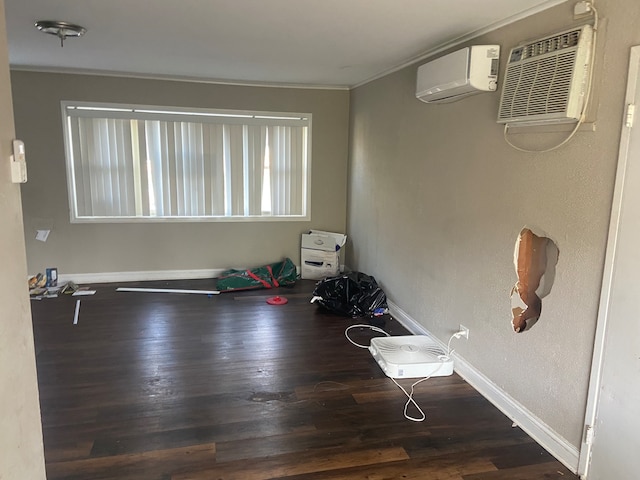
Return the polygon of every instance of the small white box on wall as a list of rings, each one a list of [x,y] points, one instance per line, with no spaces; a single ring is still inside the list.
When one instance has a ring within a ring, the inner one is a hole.
[[[301,279],[321,279],[340,274],[340,251],[346,242],[347,236],[342,234],[315,230],[311,230],[308,234],[302,234],[301,263]]]

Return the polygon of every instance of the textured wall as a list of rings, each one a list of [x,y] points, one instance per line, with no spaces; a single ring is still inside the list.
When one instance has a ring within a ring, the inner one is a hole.
[[[634,0],[599,0],[601,24],[595,82],[595,99],[589,118],[596,120],[595,131],[580,131],[568,145],[546,154],[518,153],[504,142],[502,127],[496,123],[499,93],[481,94],[451,104],[425,105],[414,98],[416,64],[352,91],[351,103],[348,231],[353,247],[346,252],[352,267],[374,275],[394,302],[443,341],[462,323],[470,328],[470,341],[457,343],[455,350],[480,371],[576,447],[580,445],[620,133],[629,47],[640,42],[640,5]],[[560,252],[554,288],[543,301],[541,320],[527,333],[516,334],[511,330],[509,293],[516,280],[513,262],[514,243],[521,228],[528,224],[555,240]],[[573,27],[572,4],[567,3],[476,39],[473,43],[498,43],[502,46],[501,76],[509,49],[518,42]],[[512,140],[540,150],[558,141],[565,134],[541,133],[515,135]]]
[[[21,72],[12,72],[12,81],[17,135],[25,141],[29,166],[29,181],[22,189],[28,264],[30,272],[44,271],[47,266],[58,267],[60,274],[168,270],[208,269],[255,266],[289,257],[299,262],[300,233],[311,228],[344,232],[346,224],[346,192],[349,92],[336,90],[267,88],[108,77]],[[311,222],[305,222],[117,224],[70,224],[69,219],[60,100],[89,101],[211,108],[306,112],[313,113]],[[35,240],[35,230],[50,227],[54,228],[46,244]]]
[[[9,157],[12,151],[11,142],[14,136],[4,10],[4,2],[0,0],[0,115],[3,119],[0,123],[0,230],[0,264],[2,268],[0,278],[0,479],[45,479],[44,458],[30,308],[26,282],[26,267],[20,199],[20,186],[11,183]]]

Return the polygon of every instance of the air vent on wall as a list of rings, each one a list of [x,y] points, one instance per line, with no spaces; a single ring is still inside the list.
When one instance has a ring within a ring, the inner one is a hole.
[[[528,125],[552,123],[562,123],[578,121],[581,117],[588,83],[593,35],[593,29],[589,24],[581,27],[547,37],[515,47],[511,50],[504,78],[497,123]]]

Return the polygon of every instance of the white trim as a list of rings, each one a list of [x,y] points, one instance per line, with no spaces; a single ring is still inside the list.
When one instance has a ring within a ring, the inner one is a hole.
[[[600,300],[599,305],[595,338],[585,417],[585,425],[591,425],[595,436],[595,424],[600,396],[601,380],[604,357],[605,343],[616,254],[625,178],[629,156],[629,145],[631,137],[631,129],[623,123],[621,127],[621,135],[615,184],[611,212]],[[640,46],[635,46],[631,48],[625,100],[625,105],[636,103],[636,93],[640,71]],[[582,440],[582,448],[580,456],[578,473],[583,478],[587,478],[591,454],[592,444],[587,442],[586,433]]]
[[[574,473],[578,471],[579,450],[494,383],[454,351],[452,355],[455,371],[459,375],[545,449]],[[446,345],[438,339],[422,325],[410,316],[394,303],[388,300],[389,309],[392,316],[413,334],[426,335],[434,339],[445,349]]]
[[[203,290],[181,289],[173,289],[151,288],[133,288],[121,287],[116,289],[116,291],[121,292],[127,292],[150,293],[165,293],[188,294],[218,295],[222,292],[215,290]]]
[[[31,66],[27,65],[10,65],[11,71],[17,71],[43,73],[81,75],[126,78],[149,80],[169,81],[191,83],[197,83],[234,86],[268,88],[280,88],[318,90],[333,90],[348,91],[351,87],[348,85],[291,84],[287,83],[242,81],[238,80],[210,79],[173,75],[149,74],[115,71],[110,71],[83,69]]]
[[[445,345],[436,338],[423,326],[411,317],[405,312],[395,303],[387,299],[389,310],[392,317],[413,334],[416,335],[426,335],[431,337],[438,341],[441,345]]]
[[[370,78],[352,86],[351,89],[354,89],[396,72],[404,68],[454,47],[513,23],[558,5],[567,1],[565,0],[551,0],[526,10],[503,20],[486,26],[473,32],[464,35],[433,48],[418,56],[411,58],[396,66],[386,70]]]
[[[170,121],[186,122],[234,124],[269,125],[309,126],[313,114],[309,112],[285,112],[254,110],[187,107],[168,105],[162,106],[112,102],[94,102],[61,100],[63,115],[71,117],[101,118],[102,113],[111,118]]]
[[[74,316],[73,325],[77,325],[78,324],[79,316],[79,312],[81,304],[81,300],[79,298],[76,302],[75,310],[74,312]]]
[[[489,379],[458,355],[453,353],[455,371],[465,380],[545,449],[574,473],[577,473],[579,453],[578,449],[551,428]]]
[[[71,224],[112,224],[141,223],[156,223],[160,224],[165,223],[244,223],[271,222],[307,222],[311,221],[310,208],[306,209],[310,211],[307,215],[291,216],[264,215],[260,216],[229,216],[189,217],[185,216],[179,217],[152,217],[148,216],[128,217],[75,217],[69,220]],[[73,212],[74,204],[69,211]],[[307,206],[311,202],[307,200]],[[308,172],[312,171],[309,167]],[[311,176],[309,172],[307,176]]]
[[[134,271],[122,272],[105,272],[68,274],[59,274],[57,283],[62,284],[72,281],[77,284],[100,283],[114,283],[125,282],[173,280],[202,279],[213,279],[218,277],[229,268],[219,268],[217,269],[179,270]],[[296,270],[299,275],[300,267],[296,265]],[[247,267],[233,267],[241,270]]]
[[[80,273],[75,274],[71,273],[63,274],[59,274],[58,281],[62,284],[71,281],[77,284],[98,283],[110,283],[140,281],[198,279],[214,278],[218,276],[227,269],[201,269],[197,270],[168,270],[146,271],[112,272]]]

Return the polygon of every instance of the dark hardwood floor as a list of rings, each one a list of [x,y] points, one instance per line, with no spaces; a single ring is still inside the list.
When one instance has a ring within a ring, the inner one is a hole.
[[[41,408],[48,479],[87,480],[99,479],[172,480],[352,479],[517,480],[577,478],[456,375],[431,379],[418,385],[415,398],[428,416],[421,424],[403,418],[404,395],[382,372],[367,351],[352,346],[342,332],[356,320],[335,316],[308,303],[315,282],[299,281],[293,289],[265,290],[209,296],[201,295],[115,292],[117,286],[207,289],[216,288],[213,280],[96,285],[96,296],[47,299],[32,302]],[[288,305],[270,306],[264,300],[277,293],[288,297]],[[397,322],[388,319],[385,329],[394,336],[407,333]],[[72,325],[76,300],[82,300],[77,325]],[[351,331],[356,338],[366,343],[370,333]]]

